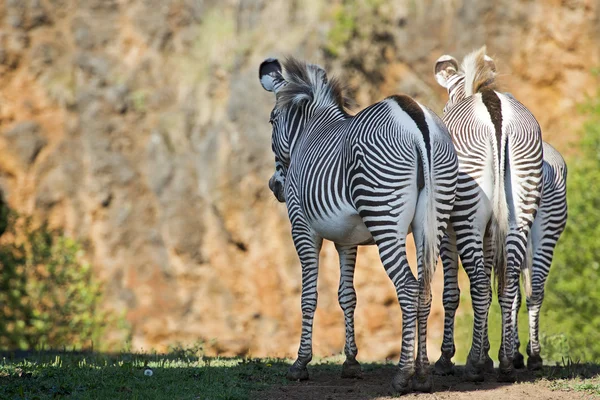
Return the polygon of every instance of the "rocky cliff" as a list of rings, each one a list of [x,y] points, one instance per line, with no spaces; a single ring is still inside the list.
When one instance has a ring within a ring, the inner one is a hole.
[[[82,241],[99,277],[106,282],[107,307],[126,311],[133,330],[133,348],[164,350],[169,344],[205,341],[210,352],[223,354],[294,355],[300,334],[300,269],[291,240],[285,208],[276,202],[265,184],[273,171],[268,116],[273,104],[272,94],[263,91],[257,80],[257,66],[265,57],[291,54],[319,63],[346,79],[357,102],[363,107],[390,94],[403,91],[440,112],[445,93],[432,79],[433,62],[445,52],[458,57],[485,43],[494,56],[506,87],[538,116],[546,139],[565,151],[582,123],[575,106],[596,90],[591,70],[600,62],[600,3],[592,0],[531,0],[486,2],[471,0],[392,1],[374,0],[341,1],[188,0],[5,0],[0,6],[0,187],[9,206],[48,220]],[[362,359],[381,359],[399,354],[401,316],[392,287],[372,247],[360,250],[356,281],[358,294],[357,337]],[[331,245],[323,249],[315,332],[315,352],[321,356],[343,350],[343,316],[337,304],[338,257]],[[441,286],[438,270],[431,321],[432,355],[441,334]]]

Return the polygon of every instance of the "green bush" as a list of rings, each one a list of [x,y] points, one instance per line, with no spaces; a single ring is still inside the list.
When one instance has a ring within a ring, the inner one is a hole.
[[[82,261],[82,252],[77,242],[65,236],[59,231],[50,229],[45,223],[36,227],[30,217],[22,217],[4,208],[1,225],[6,227],[0,246],[0,349],[26,349],[59,348],[80,349],[92,346],[97,348],[107,325],[118,320],[100,308],[102,297],[102,287],[93,279],[91,266]]]
[[[588,117],[576,155],[568,160],[568,172],[567,195],[569,217],[566,229],[559,241],[547,285],[540,323],[540,331],[544,334],[543,349],[544,355],[557,359],[568,356],[575,360],[600,361],[600,291],[598,278],[600,270],[600,92],[582,108]]]

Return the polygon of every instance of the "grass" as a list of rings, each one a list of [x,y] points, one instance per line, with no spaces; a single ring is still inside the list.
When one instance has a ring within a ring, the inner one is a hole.
[[[132,353],[106,354],[79,352],[24,352],[0,354],[0,399],[30,400],[39,399],[189,399],[194,400],[215,399],[237,399],[260,398],[260,391],[287,384],[285,376],[291,360],[242,358],[202,357],[198,351],[178,349],[168,354],[136,354]],[[569,360],[560,366],[546,368],[530,381],[544,381],[553,391],[581,391],[594,395],[600,395],[600,365],[574,363]],[[344,357],[340,356],[316,359],[311,364],[311,374],[338,376]],[[363,363],[364,373],[389,373],[392,364]],[[152,370],[152,377],[143,374],[148,368]]]
[[[552,368],[544,370],[549,371],[543,379],[551,380],[550,387],[553,390],[570,392],[568,391],[584,392],[595,395],[600,397],[600,366],[593,364],[582,364],[569,359],[562,360],[562,364]]]
[[[80,399],[247,399],[251,392],[277,384],[285,384],[285,374],[289,364],[282,360],[235,358],[203,358],[180,352],[165,355],[155,354],[121,354],[115,355],[84,353],[30,353],[25,357],[3,357],[0,363],[0,399],[55,399],[59,398]],[[153,376],[147,376],[143,373],[148,367],[153,371]]]

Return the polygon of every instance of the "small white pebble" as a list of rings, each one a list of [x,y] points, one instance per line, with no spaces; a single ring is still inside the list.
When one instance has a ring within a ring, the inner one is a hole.
[[[144,370],[144,375],[147,376],[152,376],[153,374],[153,373],[152,369],[148,368]]]

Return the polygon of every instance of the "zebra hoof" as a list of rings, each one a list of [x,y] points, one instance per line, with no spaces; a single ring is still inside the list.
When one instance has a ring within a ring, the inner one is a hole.
[[[297,381],[308,380],[309,378],[308,370],[307,369],[305,365],[303,368],[299,368],[294,365],[292,365],[289,369],[287,373],[286,378],[291,381]]]
[[[414,391],[426,393],[431,393],[433,388],[433,382],[432,378],[430,374],[422,374],[418,373],[413,376],[412,383],[412,387]]]
[[[354,359],[347,358],[345,362],[343,363],[341,377],[343,378],[362,379],[362,372],[361,365]]]
[[[455,370],[454,369],[454,365],[451,361],[451,360],[447,358],[442,354],[442,355],[439,360],[435,363],[433,372],[437,375],[445,376],[450,375],[454,375]]]
[[[530,357],[529,355],[527,362],[527,366],[528,370],[532,371],[541,370],[543,366],[543,362],[542,358],[538,355],[531,355]]]
[[[516,382],[516,371],[513,366],[511,362],[508,366],[504,367],[501,362],[498,374],[497,381],[500,382],[512,383]]]
[[[484,377],[484,373],[482,369],[477,365],[473,363],[468,360],[464,371],[464,380],[471,382],[483,382],[485,378]]]
[[[486,356],[486,358],[484,362],[484,371],[487,373],[493,373],[494,371],[494,363],[490,356]]]
[[[524,357],[520,352],[517,352],[514,357],[513,362],[513,364],[514,368],[518,369],[522,369],[525,368]]]
[[[410,384],[411,379],[415,372],[413,371],[400,370],[393,378],[391,384],[391,395],[401,395],[409,393],[411,391]]]

